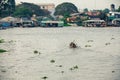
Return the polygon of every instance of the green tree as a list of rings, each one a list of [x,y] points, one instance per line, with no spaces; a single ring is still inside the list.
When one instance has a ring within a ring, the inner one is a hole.
[[[109,13],[111,11],[107,8],[106,7],[103,11],[103,13]]]
[[[15,0],[0,0],[0,17],[4,17],[12,15],[15,10]]]
[[[32,11],[27,8],[23,7],[19,7],[21,8],[17,8],[13,15],[19,17],[31,17],[32,15]]]
[[[107,14],[105,12],[101,11],[100,10],[100,14],[97,16],[102,20],[106,20],[107,16]]]
[[[84,12],[88,12],[88,8],[86,8],[85,7]]]
[[[82,19],[81,21],[80,17],[77,17],[76,19],[76,23],[78,26],[82,26]]]
[[[120,12],[120,5],[119,8],[118,7],[117,11]]]
[[[14,16],[19,16],[23,15],[21,16],[26,16],[26,14],[30,14],[29,15],[30,17],[34,14],[37,16],[45,16],[50,14],[50,12],[49,11],[40,9],[40,7],[39,6],[32,3],[27,3],[25,2],[21,4],[16,7],[16,12],[15,10]],[[29,10],[28,13],[26,11],[26,13],[25,15],[24,12],[25,9]]]
[[[74,5],[74,4],[66,2],[61,4],[60,4],[55,8],[55,12],[54,15],[60,15],[64,16],[66,14],[70,15],[70,14],[79,12],[78,11],[77,7]]]

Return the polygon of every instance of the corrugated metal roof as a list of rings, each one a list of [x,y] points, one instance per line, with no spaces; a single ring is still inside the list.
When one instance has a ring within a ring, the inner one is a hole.
[[[103,20],[85,20],[87,21],[83,21],[86,22],[106,22]]]
[[[65,23],[62,21],[41,21],[41,23]]]

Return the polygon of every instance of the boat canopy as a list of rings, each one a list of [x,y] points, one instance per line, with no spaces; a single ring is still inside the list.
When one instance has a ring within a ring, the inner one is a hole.
[[[85,20],[87,21],[82,21],[85,22],[106,22],[103,20]]]

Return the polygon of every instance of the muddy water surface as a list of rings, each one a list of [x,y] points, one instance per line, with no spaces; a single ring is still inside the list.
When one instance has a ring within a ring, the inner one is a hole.
[[[0,80],[45,80],[43,79],[50,80],[120,80],[120,28],[91,28],[71,27],[69,27],[64,28],[16,28],[4,30],[0,30],[0,38],[3,38],[5,41],[5,43],[0,44],[0,48],[2,48],[8,50],[8,52],[0,54]],[[76,49],[70,49],[68,44],[72,41],[76,41],[75,42],[79,47]],[[38,53],[34,53],[34,51],[38,51]]]

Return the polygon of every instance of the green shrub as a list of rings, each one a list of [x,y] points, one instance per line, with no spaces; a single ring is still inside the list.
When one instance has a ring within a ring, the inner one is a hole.
[[[6,72],[6,70],[1,70],[1,72]]]
[[[111,40],[114,40],[116,38],[111,38]]]
[[[61,71],[61,73],[64,73],[64,71]]]

